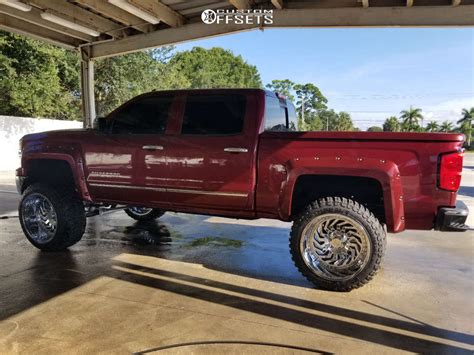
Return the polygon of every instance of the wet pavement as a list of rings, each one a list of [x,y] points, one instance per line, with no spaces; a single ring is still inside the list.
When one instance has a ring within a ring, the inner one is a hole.
[[[246,221],[204,216],[168,213],[155,222],[136,222],[121,211],[89,218],[85,237],[67,252],[43,253],[31,246],[23,236],[15,212],[18,196],[12,193],[12,185],[0,185],[1,216],[9,217],[0,220],[0,353],[136,353],[302,353],[309,352],[332,353],[376,353],[407,352],[472,353],[474,349],[473,300],[473,233],[447,233],[411,231],[388,236],[388,247],[383,269],[367,286],[348,293],[337,293],[317,290],[301,276],[291,262],[288,249],[289,224],[270,220]],[[471,191],[468,183],[464,191]]]

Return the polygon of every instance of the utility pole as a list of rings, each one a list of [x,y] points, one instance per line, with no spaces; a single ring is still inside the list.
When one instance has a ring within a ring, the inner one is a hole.
[[[302,111],[301,115],[302,119],[301,126],[302,130],[304,131],[306,127],[304,126],[306,126],[305,121],[305,114],[304,116],[305,110],[305,98],[306,97],[302,96]]]

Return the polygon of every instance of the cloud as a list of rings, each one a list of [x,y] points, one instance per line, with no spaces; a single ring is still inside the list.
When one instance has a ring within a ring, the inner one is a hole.
[[[461,118],[462,109],[474,107],[474,97],[466,97],[464,98],[458,98],[441,102],[438,104],[425,106],[423,110],[425,118],[425,121],[434,121],[441,122],[446,120],[451,121],[455,123]]]

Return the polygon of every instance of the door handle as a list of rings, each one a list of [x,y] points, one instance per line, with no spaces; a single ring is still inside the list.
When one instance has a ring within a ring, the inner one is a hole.
[[[142,149],[147,150],[163,150],[164,148],[163,146],[157,145],[146,145],[142,146]]]
[[[235,153],[247,153],[249,149],[237,147],[226,147],[228,148],[224,148],[225,153],[226,152]]]

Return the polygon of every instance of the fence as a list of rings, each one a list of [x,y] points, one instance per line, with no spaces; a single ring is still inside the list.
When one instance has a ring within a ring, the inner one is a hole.
[[[67,121],[47,119],[41,119],[28,117],[0,116],[0,152],[1,156],[0,161],[0,171],[6,171],[15,170],[20,164],[18,153],[18,142],[22,136],[27,134],[53,130],[76,128],[80,128],[83,126],[82,122],[74,121]]]

